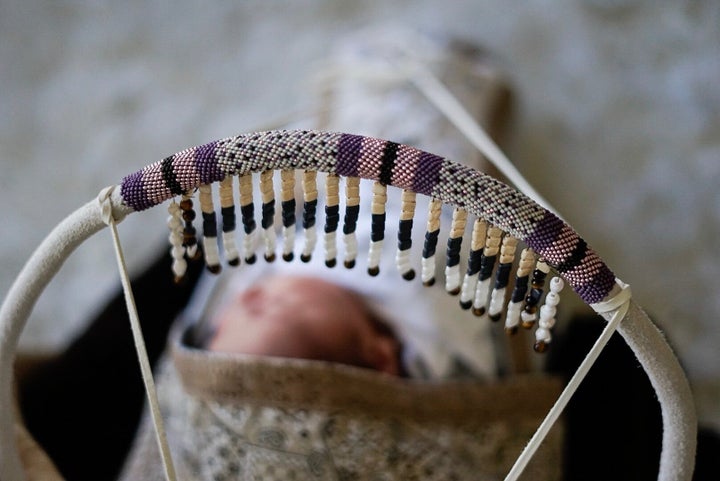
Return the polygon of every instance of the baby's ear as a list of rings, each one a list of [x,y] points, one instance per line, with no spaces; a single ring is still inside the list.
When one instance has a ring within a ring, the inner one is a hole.
[[[379,336],[367,347],[366,359],[372,368],[378,371],[393,375],[399,375],[401,371],[399,351],[399,347],[398,343],[393,337],[385,336]]]

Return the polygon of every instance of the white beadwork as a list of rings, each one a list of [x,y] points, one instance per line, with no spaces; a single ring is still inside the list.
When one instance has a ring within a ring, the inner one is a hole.
[[[275,252],[277,244],[277,235],[273,225],[263,230],[263,238],[265,249],[265,260],[272,261],[275,257]]]
[[[368,260],[368,269],[370,270],[379,269],[379,267],[382,251],[383,244],[383,240],[371,242],[369,247]]]
[[[506,330],[510,331],[514,331],[517,327],[519,325],[522,308],[522,302],[509,302],[507,308],[505,323]]]
[[[559,293],[564,288],[564,282],[561,278],[556,276],[550,281],[550,292],[546,295],[544,304],[540,309],[538,328],[535,333],[536,341],[539,343],[549,344],[552,338],[551,334],[551,330],[554,326],[556,322],[557,306],[560,299]]]
[[[293,252],[295,240],[295,225],[287,227],[283,226],[282,230],[283,242],[283,257],[292,256]]]
[[[488,278],[477,283],[473,305],[473,309],[477,312],[484,313],[486,309],[492,278]]]
[[[324,233],[324,243],[325,257],[326,263],[333,263],[336,259],[337,256],[336,231]]]
[[[226,258],[226,260],[230,263],[239,259],[239,253],[236,242],[235,238],[235,234],[234,230],[229,232],[222,232],[222,240]]]
[[[460,268],[459,264],[454,266],[449,266],[445,268],[446,283],[445,288],[447,292],[451,293],[455,293],[459,292],[461,280]]]
[[[358,245],[357,238],[354,232],[352,233],[346,234],[343,236],[343,240],[345,248],[345,265],[351,265],[355,262],[358,252]]]
[[[187,263],[184,258],[185,252],[183,245],[183,236],[182,232],[183,226],[182,217],[182,212],[178,204],[173,200],[168,207],[169,216],[167,220],[167,224],[170,230],[169,239],[171,246],[170,252],[173,260],[172,265],[172,270],[177,280],[181,279],[185,275],[187,268]]]
[[[423,283],[426,284],[430,283],[434,280],[435,276],[436,264],[435,259],[435,255],[429,256],[431,257],[421,259],[421,278]]]
[[[504,306],[505,297],[506,293],[506,288],[505,287],[501,288],[494,288],[491,293],[491,297],[490,302],[488,309],[488,315],[491,317],[497,316],[501,314]]]
[[[315,248],[317,241],[317,229],[315,225],[306,229],[305,230],[305,242],[302,253],[302,256],[306,258],[310,258]]]
[[[398,250],[396,254],[396,264],[397,268],[401,275],[405,275],[413,270],[410,260],[410,249],[405,250]]]

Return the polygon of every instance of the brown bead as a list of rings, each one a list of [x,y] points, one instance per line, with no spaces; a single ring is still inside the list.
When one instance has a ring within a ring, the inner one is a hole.
[[[516,335],[518,331],[518,327],[517,326],[513,326],[511,327],[507,327],[505,328],[505,332],[508,336],[512,336]]]
[[[522,321],[521,324],[522,327],[526,329],[530,329],[535,325],[535,321]]]
[[[193,203],[191,199],[182,199],[180,203],[180,207],[183,211],[187,211],[192,209],[193,207]]]
[[[479,307],[481,308],[474,308],[473,307],[472,312],[475,316],[480,317],[484,315],[486,311],[487,310],[483,307]]]
[[[373,277],[378,275],[380,271],[379,267],[369,267],[368,270],[368,274]]]
[[[534,350],[539,353],[543,353],[547,351],[548,347],[549,347],[548,344],[543,341],[537,341],[534,345]]]

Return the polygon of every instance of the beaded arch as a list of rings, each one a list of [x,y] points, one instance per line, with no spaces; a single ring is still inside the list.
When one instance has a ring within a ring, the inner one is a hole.
[[[606,298],[615,284],[615,275],[599,257],[571,227],[555,215],[512,188],[474,169],[413,147],[381,139],[344,133],[300,130],[281,130],[240,135],[189,148],[150,165],[124,178],[121,184],[121,195],[125,204],[136,211],[145,210],[166,200],[193,191],[203,185],[221,181],[231,175],[243,176],[264,171],[297,169],[323,172],[345,177],[360,177],[428,196],[473,214],[524,242],[563,277],[587,304],[597,303]]]

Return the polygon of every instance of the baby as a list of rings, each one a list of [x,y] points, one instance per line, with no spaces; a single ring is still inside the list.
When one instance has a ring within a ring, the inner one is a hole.
[[[207,346],[210,350],[225,352],[321,360],[346,364],[373,369],[393,375],[401,375],[403,370],[400,359],[401,345],[391,329],[373,313],[360,295],[348,289],[315,277],[298,275],[271,275],[260,280],[247,289],[232,296],[217,312],[214,319],[215,331]]]

